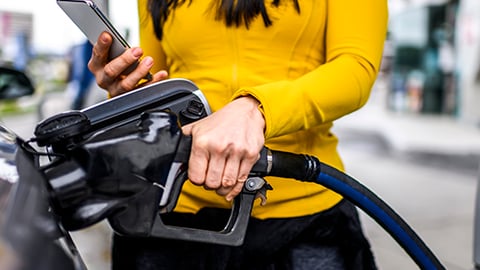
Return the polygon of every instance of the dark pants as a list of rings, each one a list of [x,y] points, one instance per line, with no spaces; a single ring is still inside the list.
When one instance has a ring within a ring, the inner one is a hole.
[[[245,239],[245,243],[239,247],[235,247],[162,239],[131,238],[114,235],[112,265],[114,270],[133,269],[203,269],[207,270],[220,269],[276,269],[304,269],[308,270],[321,269],[376,269],[375,263],[368,241],[364,237],[356,208],[350,202],[343,201],[331,209],[314,215],[295,218],[262,220],[251,218]],[[225,224],[230,210],[212,209],[205,209],[194,215],[173,213],[163,219],[166,223],[198,228],[220,230]]]

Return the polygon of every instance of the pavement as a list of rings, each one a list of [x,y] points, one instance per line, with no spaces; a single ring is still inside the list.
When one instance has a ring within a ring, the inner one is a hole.
[[[464,174],[461,170],[445,177],[455,179],[468,179],[456,181],[446,180],[419,181],[410,179],[405,180],[404,192],[412,193],[411,198],[399,195],[400,189],[393,188],[384,182],[371,182],[367,183],[394,205],[398,206],[399,212],[414,221],[414,229],[418,229],[439,256],[446,261],[447,269],[473,270],[473,242],[477,173],[480,157],[480,129],[470,124],[461,122],[455,118],[436,115],[400,114],[385,109],[386,95],[384,87],[377,85],[368,103],[360,110],[337,121],[333,130],[341,137],[352,133],[360,139],[377,140],[388,147],[390,151],[400,155],[419,156],[425,159],[436,159],[454,160],[459,164],[463,164],[468,172]],[[109,269],[109,226],[102,223],[92,227],[84,232],[74,233],[74,238],[86,261],[89,269]],[[403,251],[397,247],[394,241],[386,239],[385,235],[381,233],[382,229],[362,215],[368,234],[378,258],[381,269],[417,269],[406,255],[400,255]],[[21,116],[10,116],[0,120],[15,131],[24,136],[33,131],[33,126],[37,119],[26,120]],[[407,200],[420,200],[419,204],[434,209],[439,207],[435,202],[443,200],[442,208],[447,216],[441,221],[431,213],[415,211],[411,207],[402,209],[401,205]],[[65,93],[52,95],[45,103],[46,116],[66,109]],[[376,177],[374,172],[362,172],[356,167],[359,163],[366,162],[365,156],[346,157],[346,162],[354,173],[358,173],[364,179]],[[443,191],[436,194],[425,194],[431,185],[438,185]],[[382,165],[382,159],[374,159],[378,166],[386,166],[385,170],[390,169],[386,163]],[[461,208],[452,208],[451,204],[458,204]],[[421,191],[416,194],[412,186]],[[394,167],[385,175],[392,174]],[[453,195],[446,192],[457,191]],[[421,165],[416,170],[422,170]]]

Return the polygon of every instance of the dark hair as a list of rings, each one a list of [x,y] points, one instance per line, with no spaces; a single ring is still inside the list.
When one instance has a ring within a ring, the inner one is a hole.
[[[224,19],[227,26],[239,26],[243,23],[247,28],[252,20],[259,15],[261,15],[264,22],[265,27],[271,26],[272,22],[267,13],[265,6],[265,0],[251,0],[247,1],[243,0],[219,0],[215,3],[213,0],[211,4],[216,5],[217,10],[216,15],[216,19]],[[163,25],[172,9],[174,9],[178,6],[184,4],[188,0],[148,0],[148,9],[152,17],[155,33],[158,38],[161,39],[163,34]],[[292,0],[297,11],[300,12],[300,8],[297,0]],[[272,0],[272,5],[277,6],[280,4],[280,0]],[[189,0],[188,3],[189,4],[194,0]]]

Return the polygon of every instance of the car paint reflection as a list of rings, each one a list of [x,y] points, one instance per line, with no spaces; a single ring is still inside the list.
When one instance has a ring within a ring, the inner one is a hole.
[[[10,183],[14,183],[18,181],[18,173],[15,161],[15,155],[17,148],[16,141],[17,135],[12,131],[1,125],[0,126],[0,181],[3,182],[5,181]],[[2,192],[0,189],[0,193]]]
[[[9,201],[14,192],[14,184],[18,182],[19,177],[15,161],[15,154],[17,150],[16,139],[17,137],[15,133],[0,124],[0,228],[7,222],[8,204]],[[0,237],[0,269],[10,270],[19,269],[19,261],[9,242]]]

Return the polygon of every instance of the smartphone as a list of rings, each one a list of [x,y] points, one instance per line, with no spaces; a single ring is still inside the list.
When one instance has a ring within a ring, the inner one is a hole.
[[[95,44],[101,33],[105,31],[111,34],[113,40],[109,54],[109,60],[110,60],[122,54],[127,49],[131,47],[122,35],[118,32],[109,19],[93,1],[89,0],[56,0],[59,6],[86,36],[90,43]],[[138,61],[125,71],[126,75],[136,68]],[[152,76],[150,72],[145,79],[150,80]]]

